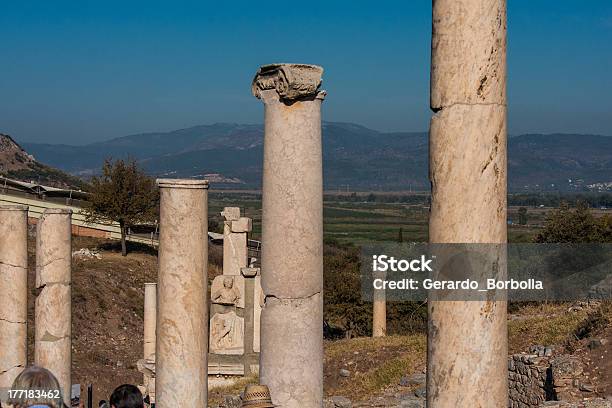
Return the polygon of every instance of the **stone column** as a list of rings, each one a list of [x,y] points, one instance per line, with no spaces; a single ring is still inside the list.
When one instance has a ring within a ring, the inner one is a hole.
[[[0,206],[0,388],[11,387],[15,378],[27,364],[27,277],[28,273],[27,262],[28,258],[27,249],[27,216],[28,206]]]
[[[160,244],[159,253],[157,331],[156,338],[156,405],[160,408],[172,408],[181,406],[199,408],[207,407],[208,297],[207,293],[208,257],[208,224],[207,220],[208,208],[207,196],[208,182],[204,180],[185,180],[161,179],[156,181],[160,189]]]
[[[224,218],[223,264],[223,275],[236,275],[240,276],[242,268],[247,267],[248,258],[247,237],[247,233],[251,231],[252,227],[252,222],[250,218],[240,217],[240,207],[225,207],[221,214]]]
[[[47,368],[56,376],[62,389],[65,404],[69,405],[71,394],[71,258],[71,210],[63,209],[46,209],[37,223],[36,250],[36,287],[39,292],[35,304],[35,364]]]
[[[372,333],[373,337],[386,337],[386,293],[385,289],[373,289],[373,310]],[[385,279],[387,273],[379,272],[379,276],[375,276],[378,278]]]
[[[432,200],[429,227],[430,243],[507,243],[506,218],[506,167],[506,0],[434,0],[431,77],[431,107],[434,112],[430,128],[430,177],[432,188]],[[455,407],[504,407],[508,405],[506,301],[430,301],[428,305],[429,318],[427,400],[429,406],[438,408]]]
[[[319,90],[323,70],[319,66],[285,64],[262,66],[253,80],[253,93],[265,103],[264,161],[263,166],[262,259],[261,264],[262,286],[265,297],[261,320],[260,382],[269,386],[274,402],[284,407],[314,408],[322,406],[323,388],[323,266],[322,253],[323,245],[321,116],[320,109],[325,93]]]
[[[151,359],[155,352],[156,321],[157,301],[157,287],[156,283],[145,283],[144,300],[144,337],[143,358],[146,360]],[[146,384],[148,376],[144,376],[145,386]]]

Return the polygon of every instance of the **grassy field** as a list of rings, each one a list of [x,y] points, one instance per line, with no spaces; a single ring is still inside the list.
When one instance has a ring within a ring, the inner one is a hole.
[[[370,242],[397,242],[400,238],[405,242],[426,242],[428,238],[428,222],[429,210],[428,206],[402,203],[358,202],[326,201],[324,205],[324,235],[326,239],[334,239],[344,243],[362,244]],[[213,192],[211,196],[209,206],[210,217],[220,224],[222,220],[220,213],[225,206],[237,206],[241,208],[243,215],[253,219],[253,239],[259,239],[261,235],[261,202],[259,194]],[[510,242],[530,242],[545,222],[547,212],[550,208],[529,208],[528,213],[528,224],[524,226],[517,225],[518,215],[518,207],[511,207],[508,212],[509,225],[508,232]]]

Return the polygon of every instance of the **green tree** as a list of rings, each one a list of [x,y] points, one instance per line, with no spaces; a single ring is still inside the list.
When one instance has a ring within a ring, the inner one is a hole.
[[[518,221],[519,225],[526,225],[527,223],[527,208],[525,207],[520,207],[518,211],[518,215],[519,219]]]
[[[547,217],[546,223],[543,229],[535,238],[535,242],[542,243],[599,243],[612,242],[612,221],[610,216],[606,216],[598,218],[594,217],[588,206],[585,202],[578,202],[576,208],[571,208],[564,202],[560,208],[551,212]]]
[[[113,161],[107,158],[104,163],[101,176],[93,177],[92,182],[91,197],[87,206],[84,211],[89,222],[117,222],[121,230],[121,239],[122,255],[127,256],[126,236],[128,228],[140,223],[155,221],[158,213],[159,193],[154,181],[141,170],[133,159]]]

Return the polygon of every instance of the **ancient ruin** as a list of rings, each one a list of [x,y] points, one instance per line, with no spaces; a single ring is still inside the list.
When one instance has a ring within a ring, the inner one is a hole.
[[[223,249],[223,275],[240,275],[241,269],[248,266],[247,239],[247,235],[252,229],[252,222],[250,218],[240,217],[240,208],[236,207],[225,207],[221,214],[224,218]]]
[[[207,298],[208,252],[207,240],[208,226],[207,220],[208,208],[208,182],[204,180],[159,179],[157,182],[160,189],[160,233],[158,287],[158,305],[156,329],[156,369],[155,375],[156,407],[165,408],[182,406],[203,407],[207,405],[207,332],[208,302]]]
[[[46,209],[38,222],[36,238],[36,287],[38,291],[35,306],[35,347],[34,360],[35,364],[47,368],[56,376],[62,389],[65,403],[69,405],[71,394],[71,360],[72,356],[71,335],[71,263],[72,259],[71,240],[71,211],[64,209]]]
[[[260,67],[252,83],[253,94],[263,102],[265,107],[264,160],[263,166],[262,223],[262,286],[265,300],[261,314],[261,333],[260,382],[269,386],[274,402],[284,407],[321,407],[323,396],[323,254],[321,107],[326,92],[319,90],[323,69],[319,66],[296,64],[274,64]]]
[[[431,78],[431,107],[434,112],[430,129],[430,178],[432,186],[432,200],[429,227],[430,243],[483,243],[494,244],[507,242],[506,207],[506,0],[434,0]],[[508,404],[506,305],[504,301],[430,301],[428,305],[429,323],[427,381],[427,404],[433,407],[502,407]],[[499,260],[497,273],[503,274],[503,260]]]
[[[27,210],[27,206],[9,206],[0,206],[0,300],[0,362],[0,388],[11,386],[15,378],[27,364],[27,301],[28,297],[27,282]]]
[[[157,285],[154,283],[145,283],[144,296],[144,314],[143,359],[138,361],[138,368],[143,374],[143,387],[146,395],[148,395],[152,403],[155,403],[155,383],[154,370],[155,358],[156,336],[156,323],[157,301]]]
[[[252,229],[252,219],[241,216],[239,207],[225,207],[221,214],[224,218],[223,263],[223,274],[214,279],[211,286],[211,293],[209,341],[209,374],[245,376],[259,373],[259,355],[256,346],[259,342],[259,324],[256,318],[256,303],[255,296],[259,281],[259,268],[248,267],[248,254],[247,235]]]
[[[373,308],[372,331],[372,337],[382,337],[386,336],[387,327],[386,322],[386,293],[384,288],[379,289],[374,289],[373,294]],[[379,276],[375,277],[385,280],[386,273],[382,272],[378,272]]]

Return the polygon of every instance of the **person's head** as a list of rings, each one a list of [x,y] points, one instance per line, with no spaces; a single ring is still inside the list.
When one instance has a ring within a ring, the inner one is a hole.
[[[26,395],[15,395],[15,398],[10,399],[9,402],[14,408],[25,408],[38,405],[46,406],[50,408],[64,408],[62,392],[58,381],[50,371],[44,368],[36,366],[30,366],[22,371],[15,379],[12,386],[12,390],[44,390],[48,393],[40,393],[38,397],[30,398]]]
[[[111,408],[144,408],[143,396],[140,390],[136,386],[128,384],[124,384],[116,388],[113,392],[110,398],[110,404]]]
[[[223,281],[223,284],[225,288],[230,289],[232,288],[234,283],[233,278],[229,278],[225,277]]]

